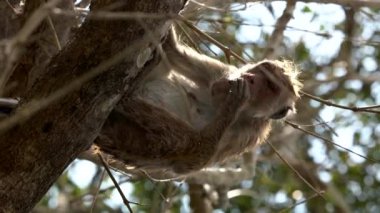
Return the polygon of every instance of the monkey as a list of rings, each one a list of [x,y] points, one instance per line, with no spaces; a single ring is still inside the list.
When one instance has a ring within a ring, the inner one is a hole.
[[[288,115],[290,111],[295,111],[295,103],[299,96],[299,91],[302,85],[297,77],[299,72],[295,65],[289,61],[265,60],[255,63],[250,63],[239,68],[222,62],[200,53],[179,43],[174,31],[172,29],[162,47],[163,52],[167,61],[163,60],[145,77],[130,97],[122,99],[106,121],[100,136],[96,139],[95,144],[104,152],[130,166],[152,172],[163,171],[176,175],[188,174],[240,154],[265,140],[270,131],[271,120],[282,119]]]
[[[105,122],[101,131],[94,143],[101,151],[111,156],[115,160],[123,163],[130,168],[140,169],[151,174],[162,172],[168,173],[170,177],[174,177],[191,173],[238,155],[263,142],[270,132],[271,121],[285,118],[291,111],[295,112],[295,103],[299,97],[299,92],[302,86],[298,79],[299,72],[295,65],[289,61],[265,60],[255,63],[250,63],[239,68],[209,57],[181,44],[176,36],[175,31],[171,30],[162,46],[163,54],[167,60],[162,60],[139,84],[130,96],[122,98]],[[15,108],[14,101],[11,107],[8,100],[0,108],[0,112],[9,113],[11,109]]]

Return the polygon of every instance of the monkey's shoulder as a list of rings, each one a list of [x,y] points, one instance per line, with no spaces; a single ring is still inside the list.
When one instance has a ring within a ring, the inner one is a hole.
[[[137,90],[135,94],[136,97],[152,105],[165,110],[181,120],[188,122],[192,119],[191,111],[196,103],[187,95],[191,92],[193,87],[192,82],[183,77],[173,75],[170,71],[169,74],[145,80],[144,84],[141,85]]]

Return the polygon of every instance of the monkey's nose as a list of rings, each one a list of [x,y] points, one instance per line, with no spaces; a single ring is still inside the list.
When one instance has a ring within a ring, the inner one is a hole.
[[[254,84],[254,82],[255,74],[248,73],[244,73],[242,76],[248,83],[253,84]]]

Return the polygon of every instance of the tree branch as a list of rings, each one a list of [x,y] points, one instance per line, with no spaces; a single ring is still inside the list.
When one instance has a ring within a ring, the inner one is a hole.
[[[0,206],[0,212],[29,212],[46,192],[70,162],[77,157],[79,153],[87,149],[96,137],[105,119],[123,94],[128,89],[128,85],[141,70],[136,65],[136,59],[140,50],[150,46],[144,35],[144,31],[138,23],[133,21],[114,20],[116,21],[86,20],[66,47],[52,59],[44,73],[26,95],[24,103],[31,102],[47,97],[53,92],[67,85],[79,76],[85,75],[101,63],[134,43],[144,43],[136,48],[134,54],[128,54],[122,62],[114,65],[83,85],[78,89],[62,97],[46,107],[43,111],[39,111],[24,123],[18,125],[1,135],[0,144]],[[136,11],[160,13],[178,13],[183,6],[184,1],[164,0],[128,1],[127,6],[124,1],[99,0],[93,2],[93,9],[98,9],[109,4],[120,3],[116,11]],[[154,31],[164,32],[163,27],[168,27],[165,20],[150,20],[146,22]]]
[[[287,25],[290,20],[293,16],[293,12],[295,8],[296,4],[296,0],[287,0],[287,4],[286,7],[283,12],[282,16],[278,19],[273,32],[267,43],[268,44],[264,54],[264,57],[268,59],[274,59],[276,54],[275,49],[279,46],[283,39],[283,35]]]

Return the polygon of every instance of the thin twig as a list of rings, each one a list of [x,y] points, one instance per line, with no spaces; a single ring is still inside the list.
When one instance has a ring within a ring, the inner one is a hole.
[[[287,212],[291,210],[297,206],[301,204],[305,203],[310,200],[315,198],[316,197],[320,195],[316,193],[317,194],[314,194],[311,196],[299,202],[298,202],[291,206],[280,211],[279,213]],[[321,193],[324,194],[324,192]]]
[[[176,22],[176,26],[181,29],[181,31],[186,38],[188,40],[192,47],[194,49],[198,52],[200,52],[200,50],[196,44],[195,42],[184,28],[183,26],[177,23]]]
[[[354,112],[366,112],[380,114],[380,110],[374,110],[372,109],[379,108],[380,108],[380,105],[367,106],[363,107],[358,107],[354,106],[350,107],[342,105],[337,104],[332,102],[333,101],[326,100],[312,95],[302,91],[300,93],[304,96],[329,106],[333,106],[334,107],[343,109],[350,110]]]
[[[247,2],[244,2],[242,7],[237,9],[232,9],[229,7],[224,8],[224,9],[211,6],[209,6],[203,3],[199,2],[195,0],[189,0],[200,7],[210,10],[221,12],[236,12],[245,10],[247,7]],[[241,5],[240,3],[239,6]]]
[[[99,182],[96,189],[95,195],[93,197],[93,201],[90,208],[90,213],[92,213],[95,207],[96,201],[99,194],[100,188],[104,178],[105,174],[105,170],[103,170],[99,179]]]
[[[191,21],[196,21],[196,20],[209,22],[213,23],[228,24],[242,26],[249,26],[261,28],[266,27],[274,28],[277,26],[275,25],[267,25],[260,23],[252,23],[246,22],[242,20],[223,19],[217,18],[208,18],[200,17],[202,18],[192,19],[188,19]],[[302,32],[314,34],[314,35],[326,38],[330,38],[333,36],[327,32],[314,31],[300,28],[295,27],[286,25],[286,30],[289,30]]]
[[[57,32],[55,28],[54,24],[50,15],[48,15],[47,18],[50,29],[51,28],[55,42],[59,51],[63,50],[62,49],[62,48]]]
[[[302,176],[287,160],[281,156],[281,155],[278,151],[273,145],[270,141],[266,140],[266,143],[268,143],[274,151],[279,158],[296,174],[299,178],[315,192],[322,198],[325,200],[326,200],[323,196],[324,191],[320,191],[317,189]]]
[[[318,114],[315,119],[318,123],[319,122],[320,125],[321,123],[322,128],[326,129],[326,130],[331,132],[333,135],[338,136],[337,132],[335,130],[331,125],[326,122],[324,122],[324,121]]]
[[[203,32],[198,28],[192,24],[192,23],[182,16],[179,16],[181,20],[187,26],[195,32],[201,36],[221,49],[224,53],[228,62],[230,61],[230,57],[231,55],[235,57],[236,59],[245,64],[247,63],[246,60],[233,51],[228,47],[224,45],[223,44],[212,37]]]
[[[373,159],[360,154],[342,146],[326,138],[308,130],[306,130],[302,128],[298,125],[289,121],[285,121],[285,123],[291,126],[296,129],[301,131],[309,135],[311,135],[322,140],[332,144],[346,151],[361,157],[365,159],[374,163],[379,162],[380,162]]]
[[[248,59],[250,61],[255,61],[255,59],[247,52],[246,48],[243,48],[241,44],[236,42],[236,39],[229,36],[226,29],[222,26],[216,22],[211,22],[211,23],[215,29],[219,32],[223,33],[223,35],[226,35],[225,38],[229,44],[233,44],[238,50],[242,52],[242,56],[244,56],[245,55]]]
[[[130,213],[133,213],[133,211],[130,205],[130,203],[127,199],[120,187],[110,170],[107,163],[105,161],[100,153],[97,153],[97,154],[105,169],[112,181],[120,195],[122,199],[124,204],[125,204],[128,209]]]

